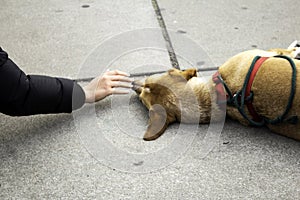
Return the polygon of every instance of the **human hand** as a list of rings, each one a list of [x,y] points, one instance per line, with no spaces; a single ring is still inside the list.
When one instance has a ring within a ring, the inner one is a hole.
[[[91,103],[99,101],[112,94],[128,94],[129,90],[128,89],[132,87],[133,78],[129,78],[129,74],[126,73],[118,70],[114,70],[112,71],[107,71],[102,75],[95,78],[87,85],[83,87],[83,89],[85,93],[86,98],[85,102],[87,103]]]

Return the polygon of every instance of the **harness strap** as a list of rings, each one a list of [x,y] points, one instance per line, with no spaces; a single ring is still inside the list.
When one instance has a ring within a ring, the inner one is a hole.
[[[260,57],[255,63],[251,73],[249,79],[247,83],[247,85],[245,93],[246,98],[251,96],[251,90],[254,79],[256,75],[256,74],[261,66],[269,57]],[[260,117],[258,113],[255,110],[253,104],[253,98],[252,98],[247,101],[246,100],[246,105],[250,114],[255,122],[260,122],[262,121],[262,117]]]
[[[225,92],[224,90],[224,86],[225,86],[222,81],[223,81],[221,77],[219,72],[218,71],[213,75],[212,79],[215,84],[216,84],[215,87],[217,95],[217,103],[220,108],[220,109],[225,110],[226,110],[227,97]]]
[[[216,89],[218,97],[217,98],[217,102],[221,108],[225,108],[224,101],[228,104],[237,108],[242,116],[252,125],[257,126],[262,126],[266,123],[271,124],[276,124],[285,121],[294,124],[298,122],[298,116],[293,116],[287,119],[286,120],[286,116],[291,108],[294,98],[296,90],[297,69],[295,64],[291,58],[283,55],[274,56],[276,57],[286,59],[290,64],[292,68],[292,76],[290,94],[286,108],[283,114],[274,119],[268,119],[261,116],[256,112],[252,103],[253,101],[253,94],[251,90],[252,85],[255,78],[256,74],[263,63],[265,61],[269,58],[265,57],[256,56],[253,60],[250,67],[245,79],[242,89],[233,95],[218,71],[213,75],[213,81],[216,85]],[[246,114],[244,109],[245,105],[246,105],[249,112],[252,117],[252,119]],[[224,91],[224,87],[227,93],[227,97]],[[227,99],[227,101],[223,100]]]
[[[272,120],[268,119],[265,119],[266,122],[272,124],[276,124],[281,122],[284,121],[288,113],[292,106],[296,91],[297,72],[297,70],[296,66],[294,62],[290,57],[282,55],[278,55],[274,57],[276,57],[285,59],[289,62],[292,69],[292,75],[291,84],[290,95],[288,101],[288,103],[285,110],[281,115],[276,118]],[[298,123],[298,116],[293,116],[285,120],[290,122],[288,123],[294,124]]]

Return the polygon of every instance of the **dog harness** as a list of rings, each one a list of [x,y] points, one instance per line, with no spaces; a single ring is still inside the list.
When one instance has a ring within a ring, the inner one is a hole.
[[[269,119],[259,115],[256,111],[253,105],[253,98],[254,94],[251,90],[253,82],[257,73],[259,69],[262,65],[269,57],[264,57],[256,56],[253,60],[250,67],[245,79],[242,89],[237,92],[233,95],[232,93],[227,85],[222,78],[220,73],[218,71],[213,75],[212,79],[216,86],[215,85],[217,96],[217,102],[220,108],[224,110],[226,109],[226,105],[233,106],[237,108],[242,116],[252,125],[257,126],[262,126],[267,123],[270,124],[277,124],[286,121],[295,125],[298,121],[298,116],[293,116],[286,119],[286,116],[291,108],[295,94],[296,88],[296,82],[297,70],[295,64],[291,58],[283,55],[278,55],[273,57],[285,59],[291,64],[292,70],[291,91],[285,111],[281,115],[274,119]],[[245,111],[245,106],[251,116],[250,118]]]

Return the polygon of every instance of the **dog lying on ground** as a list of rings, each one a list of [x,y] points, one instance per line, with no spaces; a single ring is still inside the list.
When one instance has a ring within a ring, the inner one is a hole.
[[[193,123],[207,123],[222,120],[225,112],[230,117],[237,120],[243,124],[260,126],[265,125],[274,132],[299,140],[300,140],[300,119],[298,123],[298,117],[300,117],[300,60],[295,59],[300,55],[300,49],[295,42],[287,49],[272,49],[268,51],[258,50],[251,50],[240,53],[231,58],[221,66],[213,77],[206,81],[202,78],[198,78],[196,69],[188,69],[183,71],[175,69],[172,69],[161,75],[153,75],[147,78],[142,82],[136,81],[134,84],[134,89],[142,102],[149,110],[149,121],[147,129],[144,135],[144,140],[154,140],[163,134],[169,124],[174,122]],[[265,58],[262,62],[260,59],[260,65],[255,67],[254,59],[259,60],[258,56]],[[251,83],[245,81],[246,78],[251,79]],[[274,57],[281,54],[284,57]],[[250,74],[256,70],[255,75]]]

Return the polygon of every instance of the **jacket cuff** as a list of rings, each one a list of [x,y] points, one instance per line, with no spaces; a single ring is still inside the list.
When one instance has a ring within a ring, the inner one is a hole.
[[[73,83],[74,83],[73,91],[72,106],[72,110],[76,110],[80,108],[84,105],[85,101],[86,98],[85,93],[83,89],[78,83],[74,81]]]
[[[67,79],[62,78],[58,78],[58,79],[62,84],[63,93],[61,101],[59,108],[60,112],[64,110],[68,112],[72,112],[74,110],[81,108],[85,102],[85,94],[81,86],[76,83],[75,81]],[[67,109],[67,110],[64,109],[68,108]]]

